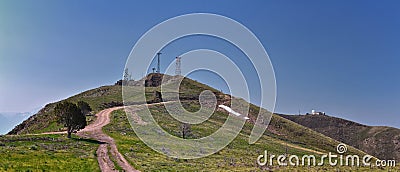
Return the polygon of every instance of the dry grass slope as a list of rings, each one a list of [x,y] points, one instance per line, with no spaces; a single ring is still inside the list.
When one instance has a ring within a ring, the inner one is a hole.
[[[325,115],[279,115],[297,123],[304,126],[312,129],[318,132],[330,137],[336,140],[340,141],[364,151],[381,159],[394,159],[398,161],[400,160],[400,129],[390,127],[380,126],[368,126],[342,119]]]

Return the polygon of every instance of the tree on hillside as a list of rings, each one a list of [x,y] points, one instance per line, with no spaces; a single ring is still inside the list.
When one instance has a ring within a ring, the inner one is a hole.
[[[91,108],[90,106],[87,102],[83,101],[79,101],[77,104],[78,107],[84,115],[86,115],[93,110]]]
[[[87,124],[85,115],[84,115],[78,107],[78,106],[72,103],[68,102],[64,102],[56,105],[55,109],[55,113],[58,115],[60,123],[67,127],[68,138],[71,138],[71,133],[79,130],[84,128]]]
[[[183,123],[181,126],[181,131],[182,137],[183,139],[188,138],[191,134],[191,125],[187,123]]]

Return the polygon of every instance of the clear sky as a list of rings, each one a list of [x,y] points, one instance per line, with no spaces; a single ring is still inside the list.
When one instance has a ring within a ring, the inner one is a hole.
[[[277,85],[277,97],[276,112],[293,114],[309,112],[313,109],[324,111],[328,114],[370,125],[386,125],[400,128],[400,67],[400,3],[396,1],[358,1],[352,0],[316,1],[233,1],[146,1],[141,3],[130,1],[74,1],[11,1],[2,0],[0,4],[0,112],[21,112],[30,111],[47,103],[60,100],[91,88],[113,83],[121,78],[126,60],[134,44],[146,31],[162,21],[179,15],[198,12],[213,13],[223,15],[242,23],[256,35],[267,50],[275,70]],[[184,46],[166,47],[163,60],[171,62],[176,55],[190,49],[190,46],[203,48],[204,46],[189,42]],[[234,52],[230,47],[217,46],[218,50],[228,54]],[[192,74],[195,79],[208,83],[204,74]],[[200,43],[206,44],[208,38],[200,38]],[[206,46],[219,45],[216,40]],[[161,69],[165,70],[166,64]]]

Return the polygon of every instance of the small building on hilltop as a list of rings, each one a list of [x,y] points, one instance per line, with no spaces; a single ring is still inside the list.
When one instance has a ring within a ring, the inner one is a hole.
[[[312,111],[311,109],[311,113],[306,113],[306,115],[325,115],[325,112],[320,112],[313,109]]]
[[[157,73],[153,73],[149,74],[146,78],[145,83],[145,87],[157,87],[161,85],[163,77],[163,74]]]

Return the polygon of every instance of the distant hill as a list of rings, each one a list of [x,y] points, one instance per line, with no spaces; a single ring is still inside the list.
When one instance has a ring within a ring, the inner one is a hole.
[[[0,115],[0,135],[3,134],[5,134],[13,129],[14,127],[28,118],[32,115],[36,113],[37,113],[38,110],[34,110],[33,112],[1,112]]]
[[[393,159],[400,160],[400,129],[390,127],[382,126],[369,126],[343,119],[326,115],[281,115],[280,116],[321,133],[334,139],[342,142],[364,151],[369,154],[381,159]]]

